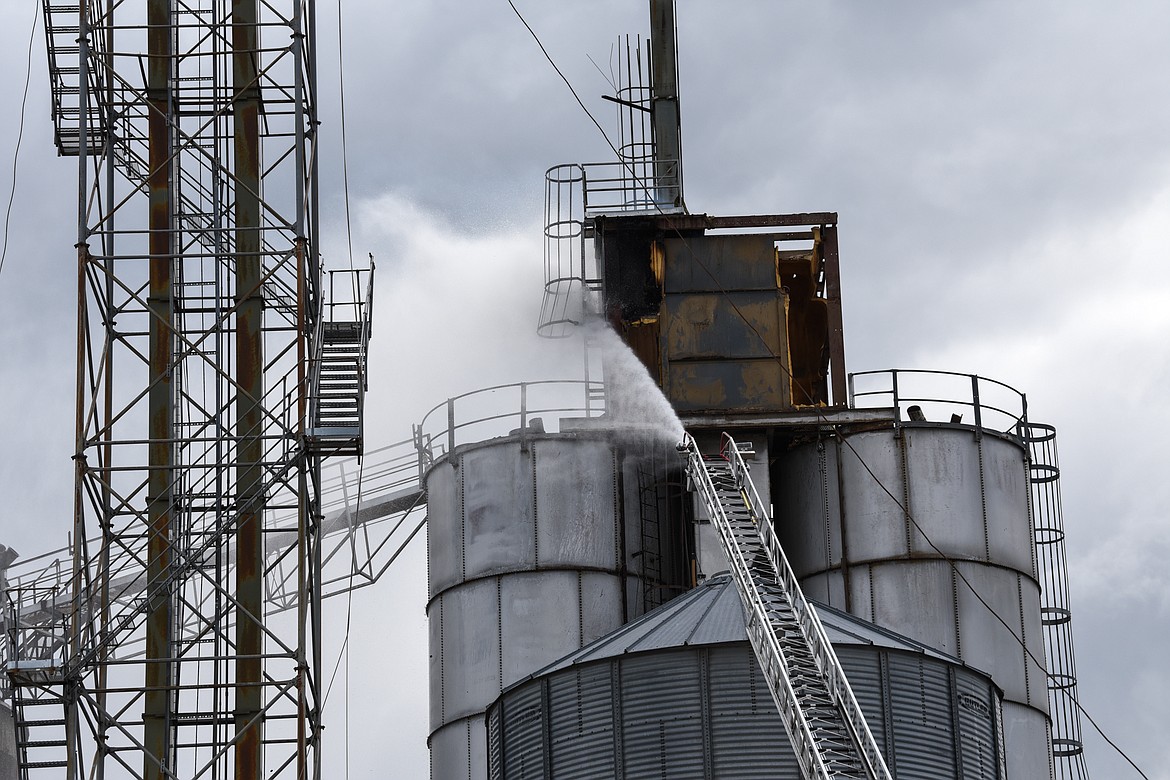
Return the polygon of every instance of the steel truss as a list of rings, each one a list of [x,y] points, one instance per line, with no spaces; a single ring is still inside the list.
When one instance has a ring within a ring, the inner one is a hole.
[[[70,6],[44,2],[58,151],[79,157],[77,249],[78,323],[74,551],[66,654],[62,664],[10,672],[18,704],[24,692],[55,688],[64,704],[65,777],[203,778],[320,777],[320,452],[306,433],[323,307],[317,233],[314,7],[312,0],[150,0],[144,4],[94,0]],[[295,614],[265,617],[266,523],[292,515],[297,538],[278,563],[295,574]],[[35,742],[34,729],[17,726],[22,739]]]

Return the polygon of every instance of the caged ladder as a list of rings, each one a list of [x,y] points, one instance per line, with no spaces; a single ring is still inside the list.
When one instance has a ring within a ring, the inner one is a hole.
[[[689,434],[678,448],[687,456],[687,471],[693,490],[697,490],[723,543],[733,579],[745,607],[747,630],[754,651],[780,713],[805,780],[847,779],[892,780],[888,769],[816,613],[804,597],[773,530],[771,520],[751,480],[739,446],[725,433],[722,454],[714,458],[704,457]]]

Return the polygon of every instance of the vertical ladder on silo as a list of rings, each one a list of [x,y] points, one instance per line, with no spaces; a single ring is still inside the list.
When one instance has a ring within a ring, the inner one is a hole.
[[[660,499],[658,483],[652,470],[643,466],[638,466],[637,473],[639,502],[640,546],[637,554],[640,559],[643,588],[643,606],[646,613],[663,603],[661,562]]]
[[[586,417],[596,417],[606,412],[608,399],[605,385],[601,379],[605,373],[602,367],[602,343],[599,337],[599,329],[606,326],[596,322],[590,322],[583,329],[583,374],[585,386],[585,405]]]
[[[786,728],[805,780],[827,780],[834,778],[890,780],[891,775],[814,609],[808,604],[774,534],[770,517],[750,478],[738,445],[725,433],[720,457],[705,458],[689,436],[682,447],[688,457],[687,472],[693,486],[699,493],[724,545],[733,578],[745,607],[747,630],[755,653]]]

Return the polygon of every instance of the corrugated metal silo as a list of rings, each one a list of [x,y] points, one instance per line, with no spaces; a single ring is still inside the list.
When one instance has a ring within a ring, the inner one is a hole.
[[[635,441],[616,442],[609,431],[584,429],[562,433],[523,432],[456,447],[432,464],[427,474],[428,529],[432,779],[485,777],[487,761],[483,712],[502,690],[539,668],[607,634],[644,612],[646,606],[681,591],[685,570],[674,533],[656,489],[648,500],[647,485],[678,484],[678,458],[653,457],[654,444]],[[650,520],[662,526],[647,531]]]
[[[1047,778],[1052,776],[1044,645],[1030,511],[1027,450],[1015,431],[1025,407],[1019,394],[1016,412],[993,422],[977,391],[961,410],[974,425],[940,414],[940,406],[901,415],[897,425],[851,431],[843,428],[778,454],[773,465],[773,491],[780,540],[807,595],[959,658],[988,673],[1005,694],[1003,716],[1010,777]]]
[[[489,780],[569,779],[599,777],[746,780],[799,780],[799,770],[780,718],[746,638],[741,602],[729,577],[719,576],[648,616],[567,657],[505,691],[488,712]],[[899,780],[950,778],[988,780],[1004,778],[1000,719],[1001,693],[988,677],[945,655],[834,610],[823,607],[821,617],[890,766]]]

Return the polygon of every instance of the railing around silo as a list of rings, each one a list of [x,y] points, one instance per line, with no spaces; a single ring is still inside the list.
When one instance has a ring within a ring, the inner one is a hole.
[[[597,394],[589,391],[600,387],[600,383],[580,380],[547,380],[500,385],[481,389],[453,397],[431,409],[415,429],[415,440],[421,470],[454,451],[457,446],[504,436],[559,432],[563,418],[593,418],[604,414],[605,408],[597,403]]]
[[[912,423],[961,425],[1014,438],[1019,438],[1019,426],[1027,422],[1027,402],[1025,394],[1004,383],[976,375],[956,372],[908,369],[889,369],[849,374],[849,405],[853,408],[894,408],[898,425]]]

